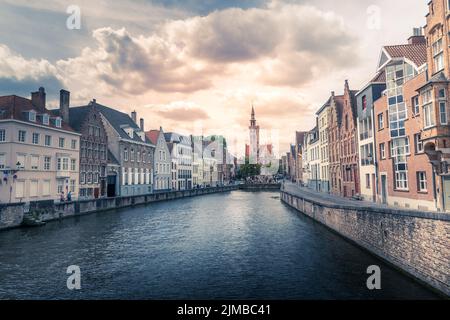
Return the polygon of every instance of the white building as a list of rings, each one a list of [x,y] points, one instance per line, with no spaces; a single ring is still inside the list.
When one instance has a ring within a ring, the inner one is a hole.
[[[175,190],[187,190],[192,189],[193,185],[192,180],[192,173],[193,169],[192,164],[193,160],[192,151],[192,143],[190,137],[181,135],[176,133],[164,133],[166,142],[172,144],[171,157],[172,155],[172,174],[175,170],[176,178],[176,183]]]
[[[46,94],[44,88],[39,88],[38,92],[32,93],[31,100],[13,95],[0,97],[0,170],[1,174],[0,187],[0,203],[9,203],[59,199],[62,192],[66,196],[70,192],[73,200],[78,197],[79,174],[79,154],[80,134],[76,133],[64,120],[46,108]]]
[[[148,139],[155,145],[154,168],[154,191],[168,190],[172,189],[171,176],[171,167],[172,163],[171,158],[171,153],[167,144],[162,127],[161,126],[160,130],[151,130],[146,133]]]

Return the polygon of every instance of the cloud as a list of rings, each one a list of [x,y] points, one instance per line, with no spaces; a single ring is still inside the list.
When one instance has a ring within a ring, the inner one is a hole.
[[[210,118],[206,111],[192,103],[180,101],[176,101],[178,102],[173,102],[167,105],[151,105],[145,106],[157,115],[165,119],[173,121],[184,122],[193,122],[197,121],[206,120]]]
[[[67,59],[62,59],[53,64],[45,60],[28,60],[9,54],[6,46],[1,47],[13,63],[0,63],[0,74],[7,72],[12,76],[23,75],[31,69],[31,77],[36,80],[36,72],[41,76],[50,74],[65,81],[72,89],[80,90],[87,86],[96,92],[105,95],[115,90],[131,96],[140,95],[153,91],[189,93],[213,88],[217,78],[240,75],[241,79],[271,85],[297,86],[310,81],[322,73],[353,66],[358,60],[355,48],[356,38],[351,35],[339,17],[331,13],[326,13],[309,6],[280,4],[273,7],[244,9],[234,8],[213,12],[203,17],[199,16],[165,22],[156,30],[147,35],[133,35],[124,28],[118,29],[107,27],[96,29],[92,34],[95,45],[84,48],[79,56]],[[18,64],[15,60],[24,62]]]
[[[26,95],[40,87],[44,83],[49,87],[56,91],[63,87],[63,83],[61,79],[58,75],[57,69],[49,61],[42,59],[26,59],[22,56],[12,51],[7,47],[0,44],[0,94],[9,94],[13,93],[17,94]]]

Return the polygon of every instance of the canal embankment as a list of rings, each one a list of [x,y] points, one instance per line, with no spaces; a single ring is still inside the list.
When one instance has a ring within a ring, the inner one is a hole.
[[[54,220],[62,219],[70,217],[79,216],[97,212],[112,210],[163,201],[168,201],[178,199],[231,191],[239,189],[239,185],[224,186],[178,191],[170,191],[143,195],[83,200],[68,202],[42,201],[26,204],[24,203],[0,204],[0,230],[20,227],[24,225],[24,221],[36,221],[36,225]]]
[[[355,202],[333,201],[329,199],[325,199],[300,189],[294,191],[285,189],[281,190],[281,201],[291,207],[324,225],[349,240],[379,257],[444,295],[450,296],[450,215],[442,213],[401,210],[384,207]]]

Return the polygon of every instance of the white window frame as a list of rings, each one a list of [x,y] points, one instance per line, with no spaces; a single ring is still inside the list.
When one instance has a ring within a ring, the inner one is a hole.
[[[32,144],[38,145],[39,143],[40,138],[40,134],[35,132],[32,135]]]
[[[6,142],[6,130],[4,129],[0,129],[0,142]]]
[[[417,172],[417,182],[418,192],[428,192],[428,186],[427,181],[426,172],[422,171],[418,171],[420,172]]]
[[[26,131],[24,130],[19,130],[18,133],[18,142],[25,143],[26,141]]]
[[[49,135],[45,135],[44,142],[46,147],[47,146],[51,146],[52,141],[52,137]]]

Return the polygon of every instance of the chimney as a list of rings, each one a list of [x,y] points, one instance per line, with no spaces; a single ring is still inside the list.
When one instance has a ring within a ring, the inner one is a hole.
[[[134,111],[131,113],[131,117],[133,121],[133,122],[137,124],[137,115],[136,111]]]
[[[41,86],[37,92],[32,92],[31,95],[32,104],[36,107],[40,109],[44,109],[46,104],[46,96],[45,89],[42,87]]]
[[[331,93],[332,98],[333,97],[335,96],[335,92],[333,90]]]
[[[426,40],[423,34],[423,29],[421,28],[414,28],[413,30],[413,34],[408,40],[408,44],[426,44]]]
[[[140,118],[140,127],[141,131],[145,131],[144,128],[145,128],[144,125],[144,119],[142,118]]]
[[[69,123],[69,114],[70,96],[70,92],[62,89],[61,91],[60,89],[60,115],[64,122]]]

